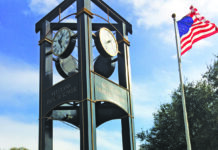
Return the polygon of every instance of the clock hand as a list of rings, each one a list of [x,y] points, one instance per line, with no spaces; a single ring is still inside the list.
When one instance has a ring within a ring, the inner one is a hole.
[[[61,41],[59,38],[58,42],[61,48],[62,48]]]
[[[60,39],[58,39],[58,42],[61,48],[62,48],[62,42],[61,41],[63,37],[63,34],[62,34]]]
[[[62,40],[63,36],[63,35],[62,33],[60,40]]]

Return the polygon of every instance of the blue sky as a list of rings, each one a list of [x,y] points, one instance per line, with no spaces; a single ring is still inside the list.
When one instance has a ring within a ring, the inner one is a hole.
[[[178,20],[189,12],[189,6],[192,5],[198,8],[200,14],[204,16],[213,23],[218,24],[218,1],[214,0],[200,0],[196,1],[192,0],[187,1],[181,0],[106,0],[104,1],[117,11],[133,25],[133,35],[129,35],[129,40],[131,43],[130,51],[132,75],[133,94],[135,118],[135,131],[138,132],[142,129],[146,130],[152,127],[153,123],[152,113],[156,112],[160,105],[171,101],[170,96],[173,90],[178,87],[179,83],[178,67],[176,55],[176,48],[173,21],[171,17],[171,13],[176,13]],[[36,150],[38,145],[38,102],[39,98],[38,93],[39,73],[39,48],[38,43],[40,35],[35,33],[35,23],[43,17],[48,12],[63,0],[0,0],[0,39],[1,43],[0,54],[0,69],[1,73],[0,80],[0,143],[0,149],[8,149],[14,146],[24,146],[32,150]],[[217,54],[218,41],[218,35],[214,35],[195,44],[191,50],[182,57],[182,68],[184,80],[195,81],[200,79],[202,74],[206,71],[207,65],[211,64]],[[121,149],[121,137],[120,120],[115,120],[100,127],[97,131],[98,145],[98,149],[110,150],[109,149],[117,150]],[[54,135],[54,150],[63,149],[61,150],[75,149],[79,149],[79,131],[55,122]],[[75,12],[74,6],[62,14],[64,15]],[[62,79],[55,73],[54,79],[56,83]],[[100,13],[97,8],[93,5],[93,11]],[[75,21],[74,16],[66,21]]]

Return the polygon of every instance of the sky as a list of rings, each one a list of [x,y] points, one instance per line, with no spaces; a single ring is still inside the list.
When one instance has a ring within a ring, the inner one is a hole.
[[[171,14],[176,12],[177,20],[181,19],[185,15],[189,13],[189,7],[192,5],[197,8],[200,14],[212,22],[218,24],[218,0],[190,0],[188,1],[180,0],[103,0],[133,25],[133,34],[128,36],[131,43],[130,50],[132,77],[132,89],[135,119],[135,132],[138,133],[141,129],[146,130],[150,129],[153,125],[153,118],[152,114],[156,112],[161,104],[167,103],[171,102],[171,94],[179,85],[179,79],[174,28]],[[0,54],[0,127],[0,150],[7,150],[12,147],[19,147],[23,146],[32,150],[38,150],[38,145],[39,80],[39,48],[38,43],[40,35],[35,33],[35,23],[39,21],[42,17],[59,4],[63,0],[0,0],[0,39],[1,43]],[[195,43],[192,49],[182,56],[182,71],[185,82],[190,81],[196,81],[200,79],[202,74],[207,70],[207,66],[211,64],[215,58],[214,55],[217,55],[218,39],[218,34]],[[113,120],[101,126],[97,130],[97,148],[100,150],[120,150],[122,146],[120,120]],[[54,150],[68,150],[72,149],[79,150],[79,130],[75,129],[54,120]],[[75,7],[73,6],[61,15],[65,16],[70,13],[76,12]],[[54,69],[54,81],[57,82],[63,80]],[[92,5],[92,11],[105,16],[96,6]],[[76,22],[75,16],[65,20],[68,22]],[[100,21],[94,17],[93,21]],[[137,140],[137,147],[141,143]]]

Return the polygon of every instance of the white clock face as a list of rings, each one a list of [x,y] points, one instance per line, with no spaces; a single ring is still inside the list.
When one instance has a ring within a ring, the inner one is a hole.
[[[64,52],[68,46],[70,41],[71,33],[69,29],[67,28],[61,28],[55,35],[54,39],[53,40],[52,47],[53,53],[54,55],[59,56],[64,53]]]
[[[107,53],[111,56],[116,56],[118,52],[118,45],[116,40],[112,32],[106,28],[101,28],[99,34],[100,40],[103,47],[106,52]]]

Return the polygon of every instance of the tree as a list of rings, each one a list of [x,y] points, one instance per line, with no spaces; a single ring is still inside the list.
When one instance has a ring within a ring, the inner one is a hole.
[[[203,76],[203,78],[207,79],[207,80],[210,84],[211,85],[213,86],[216,92],[218,92],[218,88],[217,90],[218,86],[218,61],[214,61],[213,65],[209,66],[208,65],[208,70]],[[216,56],[216,59],[218,59],[218,56]]]
[[[184,87],[186,98],[186,103],[189,125],[191,142],[193,150],[214,150],[218,149],[218,110],[218,60],[216,56],[216,60],[213,65],[208,67],[208,71],[204,74],[202,80],[195,83],[186,83]],[[157,113],[154,114],[154,125],[150,130],[138,132],[137,137],[144,143],[140,145],[140,150],[185,150],[186,148],[185,130],[184,127],[183,114],[181,96],[180,87],[173,92],[172,97],[172,103],[162,104]]]

